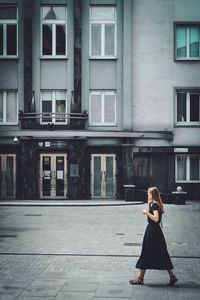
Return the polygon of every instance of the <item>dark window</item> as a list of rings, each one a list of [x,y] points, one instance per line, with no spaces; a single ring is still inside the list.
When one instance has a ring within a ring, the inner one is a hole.
[[[7,25],[7,55],[16,55],[17,48],[16,41],[17,41],[16,36],[16,26],[15,24],[13,25]]]
[[[66,51],[65,47],[66,43],[66,36],[65,29],[65,25],[56,25],[56,55],[65,55]]]
[[[193,122],[198,122],[200,121],[199,114],[199,95],[197,94],[191,94],[190,97],[190,121]]]
[[[17,19],[17,14],[16,7],[12,6],[0,6],[0,19],[6,20]]]
[[[0,24],[0,55],[3,55],[3,26],[4,25]]]
[[[52,55],[52,26],[50,25],[43,25],[43,35],[42,33],[43,39],[43,55]]]

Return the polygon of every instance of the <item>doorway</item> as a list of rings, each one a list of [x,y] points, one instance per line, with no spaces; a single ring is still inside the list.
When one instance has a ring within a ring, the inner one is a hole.
[[[114,154],[92,154],[91,157],[91,190],[92,198],[109,198],[111,199],[116,197],[116,155]]]
[[[46,198],[50,199],[61,198],[67,198],[67,155],[65,154],[40,154],[40,176],[39,180],[40,198]]]
[[[16,155],[14,154],[0,154],[0,198],[3,199],[14,199],[16,196]]]

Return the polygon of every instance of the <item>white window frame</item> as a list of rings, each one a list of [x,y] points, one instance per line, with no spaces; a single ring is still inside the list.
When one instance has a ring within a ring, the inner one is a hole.
[[[16,19],[0,19],[0,25],[3,25],[3,53],[4,54],[0,55],[1,60],[3,58],[17,58],[18,56],[18,10],[16,6],[14,6],[16,9]],[[15,55],[11,55],[7,54],[7,25],[16,25],[16,53]],[[9,5],[2,5],[6,7]]]
[[[105,90],[101,91],[97,90],[94,90],[90,92],[89,111],[90,111],[89,116],[89,125],[92,126],[114,126],[118,125],[116,123],[116,91],[112,90]],[[104,113],[105,109],[105,95],[114,95],[115,99],[115,104],[114,119],[115,121],[113,122],[105,122],[105,118]],[[101,97],[101,122],[92,122],[92,115],[91,111],[92,99],[92,95],[100,95]]]
[[[104,58],[110,59],[115,58],[116,60],[116,56],[117,36],[117,20],[116,7],[113,6],[113,7],[115,11],[115,20],[92,20],[92,6],[90,9],[90,18],[89,39],[89,46],[90,58],[101,59],[106,59]],[[115,25],[114,36],[114,55],[105,55],[105,25],[107,25],[108,24],[113,24]],[[91,36],[92,30],[92,24],[97,24],[101,26],[101,54],[99,55],[92,55],[92,40]]]
[[[175,27],[175,56],[176,60],[200,60],[200,24],[176,24]],[[177,39],[176,37],[177,33],[177,29],[178,27],[182,27],[186,29],[186,57],[178,57],[177,54]],[[199,56],[197,57],[191,57],[190,54],[190,28],[192,27],[198,27],[199,31]]]
[[[60,91],[65,92],[65,113],[67,114],[68,109],[67,106],[67,91],[65,90],[41,90],[40,97],[41,95],[40,106],[40,114],[41,112],[40,124],[46,125],[50,123],[51,124],[53,124],[57,126],[60,125],[64,125],[68,124],[68,119],[66,114],[65,118],[65,121],[61,122],[56,122],[56,92]],[[52,112],[48,114],[52,114],[53,115],[49,117],[53,120],[51,122],[47,121],[45,122],[42,120],[43,118],[42,114],[43,116],[42,105],[43,101],[50,101],[48,100],[43,100],[43,92],[48,92],[52,94],[52,100],[51,98],[52,104]]]
[[[177,183],[199,183],[200,181],[200,155],[194,154],[186,154],[188,155],[182,154],[177,154],[175,158],[175,179]],[[199,180],[190,180],[190,158],[192,157],[198,157],[199,159]],[[183,156],[186,157],[186,180],[178,180],[177,177],[178,173],[177,170],[178,168],[177,163],[177,159],[179,156]]]
[[[3,92],[3,122],[0,122],[0,126],[5,125],[17,125],[18,123],[18,94],[16,90],[12,91],[14,90],[9,90],[5,91],[0,91],[2,94]],[[7,93],[10,92],[15,92],[16,96],[16,102],[17,100],[16,107],[16,122],[7,122],[6,117],[7,119]]]
[[[200,90],[194,89],[196,90],[176,90],[175,108],[175,111],[176,125],[193,126],[200,126],[200,121],[190,121],[190,95],[193,94],[198,94],[199,96],[199,118],[200,116]],[[178,93],[182,93],[186,93],[186,121],[178,121],[178,102]]]
[[[42,18],[42,8],[46,6],[58,7],[56,6],[58,5],[45,5],[41,6],[41,14],[40,12],[41,20],[40,35],[41,53],[41,57],[44,58],[66,58],[67,56],[67,36],[68,38],[67,29],[67,7],[63,5],[60,5],[61,8],[62,6],[65,10],[65,14],[66,18],[65,20],[53,20],[49,19],[45,20]],[[52,25],[52,55],[44,55],[43,52],[43,25]],[[56,52],[56,25],[65,25],[65,55],[57,55]]]

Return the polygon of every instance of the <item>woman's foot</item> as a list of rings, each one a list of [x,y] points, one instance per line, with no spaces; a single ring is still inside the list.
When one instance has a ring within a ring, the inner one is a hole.
[[[173,286],[178,280],[175,275],[171,276],[170,275],[170,280],[168,285],[171,286]]]
[[[143,278],[139,276],[138,278],[134,280],[130,280],[129,283],[133,285],[143,285]]]

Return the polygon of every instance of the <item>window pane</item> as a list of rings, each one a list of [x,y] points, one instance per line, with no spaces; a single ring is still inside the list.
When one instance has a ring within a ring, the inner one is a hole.
[[[16,7],[9,6],[5,7],[7,6],[0,6],[0,19],[15,19],[17,18]]]
[[[3,94],[4,93],[0,92],[0,122],[3,122]]]
[[[176,37],[177,53],[177,57],[186,57],[186,28],[181,27],[177,27],[176,30]]]
[[[3,26],[4,25],[0,24],[0,55],[3,55]]]
[[[42,113],[52,113],[52,101],[43,101],[42,104]],[[42,121],[45,122],[52,122],[51,114],[47,114],[43,115]]]
[[[198,27],[194,28],[196,27],[192,28],[190,28],[190,57],[199,57],[199,29]]]
[[[180,122],[186,122],[186,93],[177,93],[177,121]]]
[[[104,119],[105,123],[115,123],[115,95],[113,95],[105,94],[104,99]]]
[[[106,24],[105,27],[105,55],[115,55],[115,25],[113,24]]]
[[[178,156],[177,159],[177,180],[186,180],[186,156]]]
[[[94,20],[115,20],[115,8],[113,7],[92,7],[91,10],[91,19]]]
[[[101,196],[101,183],[102,179],[101,166],[101,158],[99,157],[94,157],[94,196]]]
[[[7,92],[7,96],[6,100],[7,106],[6,111],[7,115],[6,118],[7,122],[16,122],[17,120],[17,103],[16,92]]]
[[[52,92],[47,92],[49,91],[45,92],[42,92],[42,99],[45,100],[50,100],[51,102],[52,98]]]
[[[100,123],[101,121],[101,95],[96,94],[92,94],[91,97],[91,123]]]
[[[43,30],[42,34],[43,36],[43,50],[42,54],[45,55],[52,55],[52,26],[50,25],[44,25],[42,26]]]
[[[65,55],[66,53],[65,44],[66,46],[66,36],[65,27],[66,29],[65,25],[56,25],[56,55]]]
[[[197,157],[193,156],[195,157],[190,157],[190,180],[198,180],[200,179],[199,176],[200,172],[199,174],[199,157]]]
[[[190,121],[193,122],[198,122],[200,121],[199,110],[199,94],[191,94],[190,97]]]
[[[101,25],[99,24],[92,24],[91,29],[91,55],[101,55]]]
[[[12,197],[14,194],[14,164],[13,157],[7,157],[6,162],[6,174],[5,178],[6,182],[6,196],[8,196]]]
[[[7,25],[7,55],[16,55],[16,43],[17,45],[16,36],[16,25]]]
[[[66,118],[65,113],[66,105],[66,101],[64,100],[56,100],[56,122],[65,122]]]
[[[56,6],[58,7],[52,6],[44,6],[46,7],[42,7],[42,18],[46,20],[66,20],[66,8],[63,6]]]

